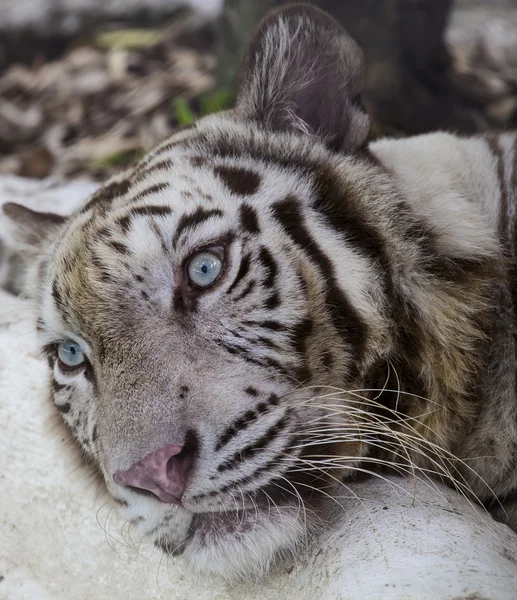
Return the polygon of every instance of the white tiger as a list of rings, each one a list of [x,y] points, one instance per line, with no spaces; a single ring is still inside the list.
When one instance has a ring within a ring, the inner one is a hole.
[[[97,466],[123,515],[169,554],[180,554],[195,567],[231,578],[262,573],[285,552],[293,552],[324,520],[323,501],[344,480],[387,464],[400,472],[443,477],[517,526],[510,502],[517,489],[516,370],[515,192],[517,176],[514,134],[461,138],[444,133],[366,144],[370,121],[361,106],[362,55],[358,47],[329,16],[310,6],[294,5],[268,15],[252,41],[243,64],[236,108],[202,119],[165,142],[132,169],[110,180],[69,218],[35,212],[14,203],[4,205],[0,233],[7,247],[24,260],[23,285],[36,302],[38,334],[50,364],[53,400],[83,451]]]

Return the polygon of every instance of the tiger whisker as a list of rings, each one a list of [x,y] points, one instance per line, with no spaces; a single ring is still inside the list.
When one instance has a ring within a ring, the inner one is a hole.
[[[413,438],[414,441],[418,440],[423,443],[444,459],[445,459],[445,455],[449,455],[449,459],[465,467],[473,476],[477,478],[485,485],[487,490],[491,493],[494,499],[500,504],[500,502],[494,491],[482,477],[469,465],[465,461],[454,455],[448,450],[425,438],[413,427],[408,423],[406,419],[403,423],[397,422],[398,426],[402,426],[412,431],[416,434]],[[381,422],[380,416],[364,411],[365,416],[370,420],[376,420],[377,422]],[[350,414],[346,407],[337,405],[333,408],[341,410],[349,416]],[[429,427],[424,424],[420,423],[422,425],[432,433],[434,433]],[[318,408],[326,409],[326,405],[318,405]],[[390,412],[395,412],[381,405],[378,405]],[[457,467],[454,468],[463,479],[463,476],[458,472]],[[369,399],[365,399],[366,403],[372,401]],[[479,501],[479,500],[475,494],[472,495]],[[403,433],[402,433],[402,435],[408,435]],[[454,483],[453,479],[450,480]]]

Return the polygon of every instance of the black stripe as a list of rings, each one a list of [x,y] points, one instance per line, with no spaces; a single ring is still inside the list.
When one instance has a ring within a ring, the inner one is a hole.
[[[131,217],[130,215],[127,215],[118,219],[117,218],[117,223],[121,228],[123,233],[126,234],[128,231],[130,227]]]
[[[259,452],[263,450],[275,440],[280,432],[288,426],[288,418],[285,416],[273,425],[255,442],[246,446],[242,449],[238,451],[230,458],[223,463],[219,465],[217,469],[219,473],[237,468],[241,463],[254,457]]]
[[[259,254],[259,259],[263,266],[266,276],[265,280],[263,281],[263,285],[269,288],[273,287],[278,271],[278,267],[276,262],[267,248],[262,247]]]
[[[220,341],[221,346],[229,352],[230,354],[235,355],[241,355],[246,353],[247,352],[246,348],[239,346],[232,345],[222,341]]]
[[[175,247],[180,237],[185,230],[192,228],[213,217],[223,217],[223,212],[219,209],[207,210],[203,208],[199,208],[190,214],[182,216],[177,226],[173,243]]]
[[[283,349],[276,343],[270,339],[263,336],[259,336],[256,340],[246,340],[250,342],[258,344],[270,349],[281,350]]]
[[[129,199],[128,202],[133,203],[137,202],[151,195],[159,193],[165,190],[170,188],[170,184],[165,182],[163,183],[155,184],[145,189],[140,192],[135,196]]]
[[[57,410],[63,414],[64,414],[68,413],[71,409],[71,405],[68,402],[61,405],[59,404],[55,404]]]
[[[196,155],[191,157],[190,156],[190,161],[193,166],[196,167],[201,167],[207,164],[208,160],[207,157],[205,157],[200,155]]]
[[[262,178],[257,172],[246,168],[226,165],[219,165],[214,168],[214,172],[224,183],[232,193],[244,196],[256,194],[261,184]]]
[[[294,197],[289,196],[273,205],[273,213],[275,217],[294,242],[303,250],[318,267],[325,281],[325,302],[334,326],[341,335],[345,337],[354,353],[355,362],[359,363],[363,355],[367,334],[367,326],[360,318],[348,299],[338,286],[331,261],[321,249],[306,227],[304,218],[300,212],[299,205]]]
[[[134,208],[130,211],[129,216],[133,215],[140,216],[167,216],[172,213],[172,209],[168,206],[152,205],[147,206],[143,206]]]
[[[270,357],[267,357],[263,360],[267,363],[265,364],[279,373],[284,375],[291,376],[291,374],[288,369],[281,365],[279,361]]]
[[[196,297],[191,295],[187,296],[182,289],[178,288],[175,291],[173,299],[173,306],[174,310],[179,312],[196,311],[198,302]]]
[[[254,327],[258,327],[263,328],[274,331],[285,331],[286,327],[282,324],[278,322],[273,320],[257,321],[248,320],[244,320],[243,325]]]
[[[51,388],[52,386],[52,392],[55,394],[70,388],[69,387],[69,386],[62,384],[58,383],[55,379],[52,379]]]
[[[269,338],[267,338],[264,336],[259,336],[256,338],[246,338],[248,337],[238,335],[238,337],[243,339],[250,344],[262,346],[272,349],[279,350],[284,349],[278,344]]]
[[[278,307],[281,303],[280,297],[279,297],[278,293],[274,292],[265,302],[264,307],[268,310],[272,310]]]
[[[108,267],[97,254],[92,253],[91,258],[92,264],[94,264],[98,269],[100,277],[103,282],[108,283],[114,282],[115,279],[113,275],[109,272]]]
[[[233,297],[233,301],[237,302],[241,300],[251,293],[255,287],[255,281],[250,281],[244,290],[237,296]]]
[[[249,270],[250,264],[250,255],[246,254],[243,258],[236,276],[234,280],[228,289],[226,294],[230,294],[236,287],[239,283],[247,274]]]
[[[260,232],[260,229],[258,221],[258,217],[255,209],[247,205],[243,204],[240,209],[240,223],[243,230],[251,234],[256,234]]]
[[[192,500],[199,500],[203,498],[213,497],[226,492],[238,486],[245,485],[255,480],[260,475],[265,472],[271,471],[275,467],[279,466],[280,460],[279,456],[275,456],[263,465],[255,470],[253,473],[247,476],[233,481],[218,489],[196,495],[192,497]],[[290,439],[283,452],[293,443]]]
[[[264,357],[258,358],[250,355],[248,349],[243,347],[229,344],[223,341],[219,341],[222,348],[223,348],[232,355],[238,355],[247,362],[265,368],[270,368],[284,375],[290,375],[287,369],[279,363],[279,361],[270,357]]]
[[[169,252],[169,249],[160,229],[158,225],[155,221],[151,221],[151,227],[158,240],[160,243],[162,250],[166,256]]]
[[[98,386],[94,371],[90,364],[87,362],[83,372],[83,374],[86,380],[97,390]]]
[[[110,246],[118,252],[125,255],[129,254],[129,248],[124,244],[120,242],[115,241],[111,241],[107,243]]]
[[[294,351],[298,354],[304,355],[306,351],[306,344],[307,340],[310,336],[313,330],[313,321],[309,318],[305,318],[292,328],[291,335],[291,339]]]
[[[64,305],[62,296],[59,287],[57,280],[54,280],[53,284],[52,285],[52,296],[54,300],[57,307],[63,309],[64,309]]]
[[[325,219],[326,224],[343,235],[346,240],[353,246],[354,250],[358,251],[365,256],[383,262],[383,267],[387,267],[383,258],[384,240],[378,231],[366,219],[359,211],[358,206],[359,202],[354,196],[354,192],[349,188],[338,187],[335,183],[331,173],[321,172],[315,179],[317,195],[312,205]]]
[[[249,410],[236,420],[224,431],[216,445],[215,450],[218,451],[223,447],[241,431],[249,427],[249,425],[257,420],[259,413],[253,410]]]
[[[98,209],[105,212],[109,207],[114,199],[123,196],[129,191],[131,184],[129,180],[123,180],[119,182],[113,182],[104,186],[96,192],[93,195],[87,204],[79,212],[84,213],[91,209]]]
[[[137,168],[132,179],[133,185],[142,181],[146,177],[155,172],[162,170],[166,170],[172,168],[173,164],[172,159],[163,159],[154,164],[150,165],[146,165]]]
[[[294,352],[298,355],[301,360],[301,366],[297,370],[296,377],[301,383],[310,380],[311,374],[308,362],[308,357],[307,342],[311,335],[313,330],[313,321],[309,318],[304,319],[294,326],[291,332],[291,344],[292,342]]]

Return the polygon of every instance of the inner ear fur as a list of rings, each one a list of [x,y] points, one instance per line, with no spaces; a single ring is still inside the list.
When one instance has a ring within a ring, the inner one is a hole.
[[[243,116],[257,121],[267,128],[274,130],[293,130],[310,135],[316,135],[334,150],[348,152],[358,149],[366,140],[369,130],[369,118],[362,108],[360,97],[363,79],[363,54],[361,49],[334,19],[321,10],[306,4],[296,4],[275,11],[266,16],[260,25],[249,46],[241,68],[236,106],[236,110]]]

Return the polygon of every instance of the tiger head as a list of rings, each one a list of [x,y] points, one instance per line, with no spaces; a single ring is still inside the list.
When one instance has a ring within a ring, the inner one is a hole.
[[[360,103],[362,53],[350,37],[325,12],[300,4],[269,14],[254,36],[243,63],[235,109],[205,117],[171,137],[130,170],[110,180],[69,217],[38,213],[12,203],[4,205],[1,236],[24,256],[26,288],[36,301],[38,335],[50,362],[53,400],[82,449],[98,466],[121,513],[169,554],[182,554],[194,567],[229,577],[265,571],[279,555],[293,551],[322,520],[321,507],[334,482],[352,471],[369,448],[356,423],[366,415],[352,395],[345,399],[338,391],[380,387],[379,366],[388,364],[396,343],[393,331],[400,321],[393,263],[417,260],[408,231],[418,227],[383,169],[364,146],[370,123]],[[334,457],[347,457],[337,467]]]

